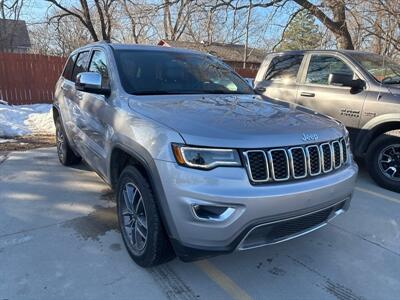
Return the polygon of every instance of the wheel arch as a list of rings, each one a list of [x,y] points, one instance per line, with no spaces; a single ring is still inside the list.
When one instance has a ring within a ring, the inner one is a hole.
[[[168,236],[174,239],[177,235],[177,231],[172,220],[172,215],[169,208],[164,191],[162,187],[161,179],[157,170],[154,160],[147,151],[139,146],[134,150],[126,148],[126,147],[120,144],[116,144],[112,149],[109,162],[109,181],[113,189],[115,189],[118,182],[119,176],[127,164],[133,164],[148,181],[154,193],[156,202],[163,224]]]
[[[356,146],[354,150],[356,156],[364,156],[368,150],[371,143],[378,137],[384,133],[394,130],[400,130],[400,113],[395,113],[393,114],[382,115],[371,120],[361,128],[360,132],[357,137],[355,144]]]

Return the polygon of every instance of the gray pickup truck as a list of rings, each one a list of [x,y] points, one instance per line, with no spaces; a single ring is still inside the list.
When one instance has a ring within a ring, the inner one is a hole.
[[[339,122],[296,105],[273,101],[256,94],[242,78],[213,56],[188,50],[149,46],[97,43],[78,49],[72,53],[56,86],[54,108],[54,120],[56,125],[58,157],[63,165],[73,165],[83,159],[115,190],[120,231],[129,254],[140,266],[150,266],[164,262],[176,254],[184,261],[239,250],[245,250],[288,240],[320,228],[349,207],[358,169],[352,158],[347,131]]]
[[[349,129],[352,148],[355,156],[364,159],[372,178],[381,186],[400,193],[400,65],[392,60],[379,55],[364,52],[336,50],[316,51],[292,51],[268,54],[259,70],[254,83],[256,91],[273,99],[299,104],[321,113],[328,115],[343,123]]]

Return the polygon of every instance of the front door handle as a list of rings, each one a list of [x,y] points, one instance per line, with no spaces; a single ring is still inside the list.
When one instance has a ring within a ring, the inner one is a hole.
[[[264,87],[258,87],[257,86],[256,91],[261,92],[265,92],[266,90],[266,88]]]
[[[315,93],[305,92],[301,92],[301,94],[300,95],[304,97],[315,97]]]

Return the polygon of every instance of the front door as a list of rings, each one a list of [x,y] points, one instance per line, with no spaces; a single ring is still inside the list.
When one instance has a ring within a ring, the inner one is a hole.
[[[80,125],[80,129],[82,133],[83,143],[86,150],[89,154],[86,159],[92,167],[103,174],[106,172],[106,166],[104,163],[106,160],[106,142],[110,135],[109,132],[108,120],[113,114],[111,105],[109,104],[106,96],[98,94],[76,91],[76,97],[79,102],[79,107],[82,118]],[[102,49],[94,49],[91,53],[88,68],[88,72],[96,72],[100,74],[102,78],[102,85],[104,86],[109,85],[110,80],[106,56]]]
[[[341,57],[331,54],[312,54],[307,58],[308,63],[302,76],[297,94],[297,100],[298,104],[303,105],[314,110],[332,117],[340,121],[351,130],[358,128],[365,99],[367,95],[367,90],[365,89],[356,93],[351,93],[349,87],[329,85],[328,80],[330,73],[350,74],[355,79],[360,78],[360,76],[347,60]]]

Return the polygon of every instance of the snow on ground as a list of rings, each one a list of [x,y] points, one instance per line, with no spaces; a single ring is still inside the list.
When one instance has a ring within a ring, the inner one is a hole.
[[[21,136],[34,134],[53,135],[55,134],[55,129],[52,117],[51,104],[14,105],[16,106],[0,104],[0,140],[6,138],[11,138]]]

